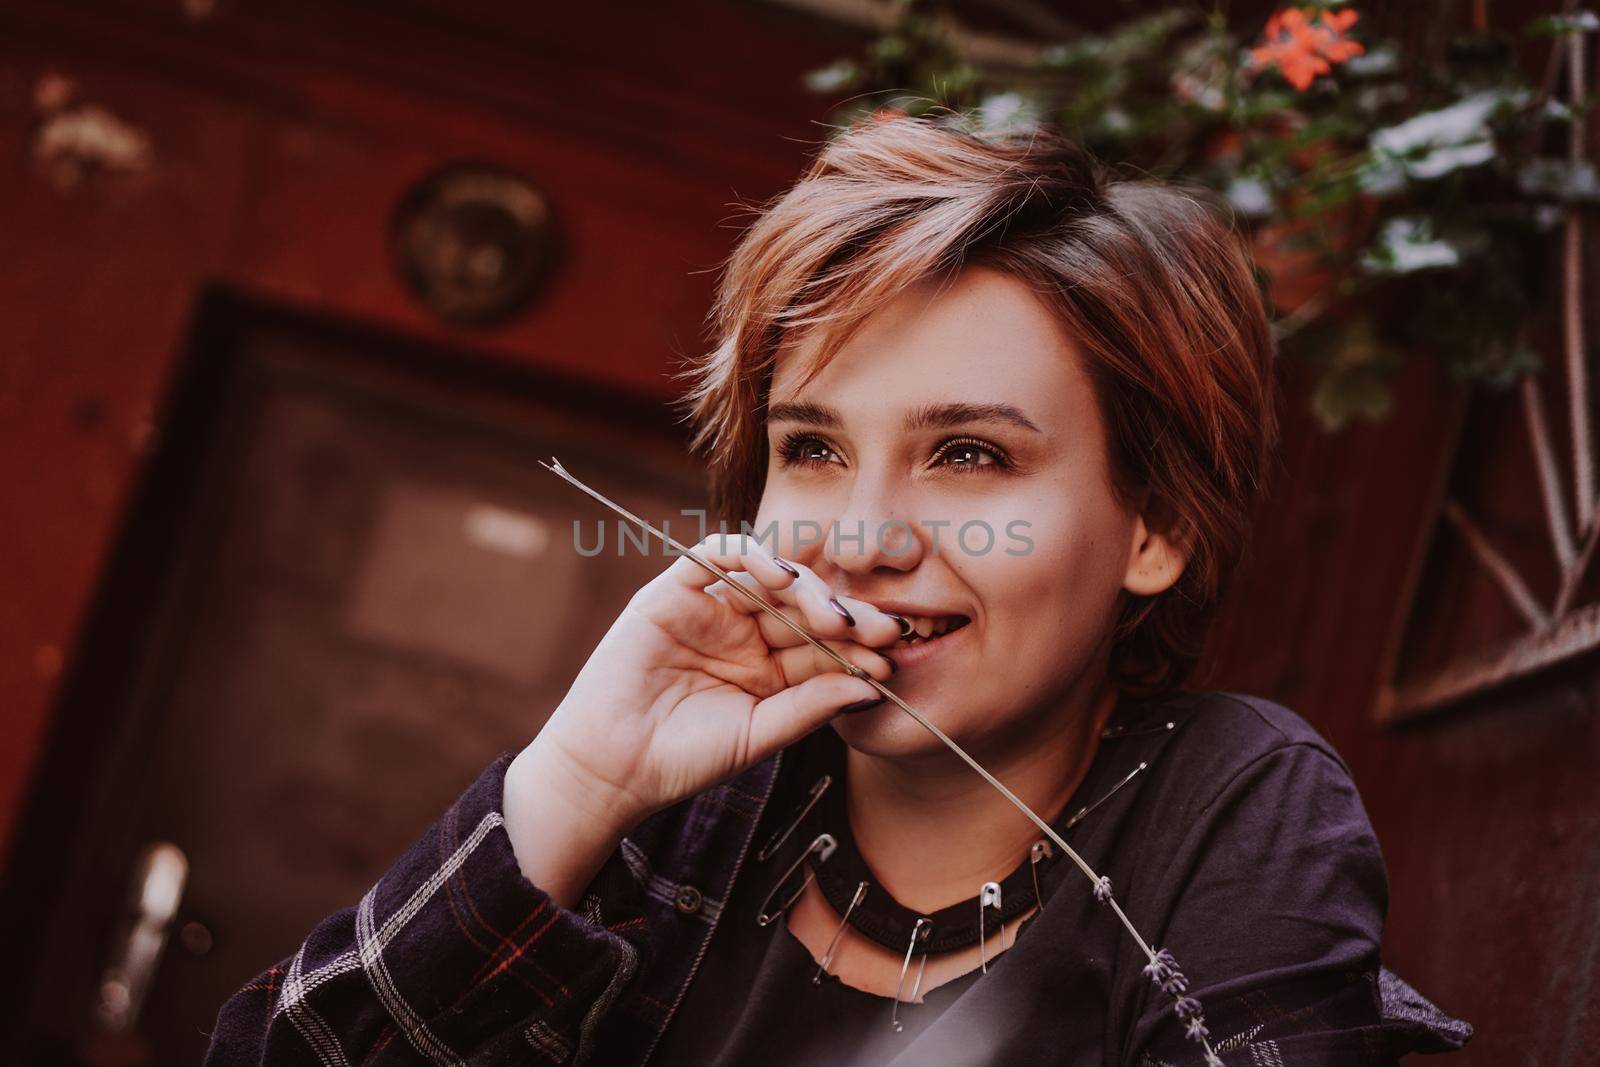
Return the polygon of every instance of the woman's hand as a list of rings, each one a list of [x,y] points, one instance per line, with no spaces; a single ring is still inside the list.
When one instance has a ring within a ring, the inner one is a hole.
[[[851,704],[881,699],[880,694],[685,556],[637,592],[594,651],[545,727],[508,769],[505,790],[506,826],[525,876],[569,907],[622,836],[645,816],[725,780],[821,725]],[[893,663],[872,649],[892,644],[902,633],[898,617],[833,592],[811,571],[773,556],[754,538],[740,535],[712,535],[695,549],[881,682],[892,676]]]

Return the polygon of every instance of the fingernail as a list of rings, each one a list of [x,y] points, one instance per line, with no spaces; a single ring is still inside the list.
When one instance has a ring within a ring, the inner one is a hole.
[[[880,652],[879,654],[888,662],[892,675],[898,671],[898,665],[890,655]]]
[[[773,561],[777,566],[795,578],[799,578],[799,572],[791,563],[780,557],[774,556]]]
[[[883,613],[894,619],[899,625],[901,638],[909,637],[914,632],[914,628],[907,618],[897,613],[889,611],[884,611]]]
[[[830,598],[829,603],[844,620],[847,626],[854,627],[856,624],[852,615],[842,604],[837,598]]]
[[[839,709],[841,714],[854,714],[877,706],[885,702],[885,698],[881,697],[862,700],[844,706]]]

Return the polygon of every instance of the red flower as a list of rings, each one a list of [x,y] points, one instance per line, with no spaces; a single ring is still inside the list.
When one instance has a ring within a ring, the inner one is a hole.
[[[1251,50],[1252,66],[1258,70],[1276,67],[1285,79],[1300,92],[1308,89],[1317,76],[1331,72],[1332,64],[1341,63],[1365,51],[1364,46],[1344,36],[1360,17],[1355,9],[1318,12],[1314,24],[1304,9],[1286,8],[1272,15],[1265,26],[1261,42]]]

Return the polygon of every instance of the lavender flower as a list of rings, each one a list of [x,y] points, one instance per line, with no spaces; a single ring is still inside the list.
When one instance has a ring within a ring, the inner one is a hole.
[[[1180,974],[1176,960],[1169,950],[1163,948],[1156,951],[1150,962],[1143,969],[1143,973],[1159,986],[1170,978],[1174,974]]]
[[[1111,881],[1108,876],[1103,876],[1098,879],[1094,886],[1093,893],[1096,900],[1103,904],[1109,902],[1112,898],[1112,886]]]
[[[1204,1047],[1207,1067],[1221,1067],[1221,1062],[1207,1040],[1209,1032],[1204,1023],[1202,1006],[1198,1000],[1186,995],[1190,985],[1171,952],[1164,948],[1155,951],[1150,961],[1143,969],[1143,973],[1166,994],[1174,999],[1174,1010],[1178,1018],[1185,1023],[1185,1034],[1188,1039],[1199,1043]]]

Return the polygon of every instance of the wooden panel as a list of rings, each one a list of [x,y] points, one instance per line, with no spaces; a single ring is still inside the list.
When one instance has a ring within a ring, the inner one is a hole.
[[[1286,366],[1287,435],[1275,490],[1257,514],[1257,548],[1241,572],[1213,647],[1216,686],[1265,694],[1306,715],[1349,762],[1384,851],[1392,891],[1384,954],[1389,965],[1444,1008],[1478,1028],[1468,1048],[1449,1062],[1471,1064],[1582,1064],[1600,1037],[1593,985],[1600,933],[1593,902],[1600,889],[1600,806],[1594,802],[1594,769],[1600,765],[1600,682],[1591,658],[1402,730],[1380,725],[1373,714],[1383,672],[1384,633],[1403,587],[1411,545],[1432,542],[1429,486],[1451,457],[1449,426],[1460,397],[1423,363],[1403,383],[1396,418],[1329,436],[1296,413],[1306,411],[1309,374]],[[1489,464],[1477,476],[1487,487],[1529,477],[1514,447],[1494,451],[1491,434]]]

